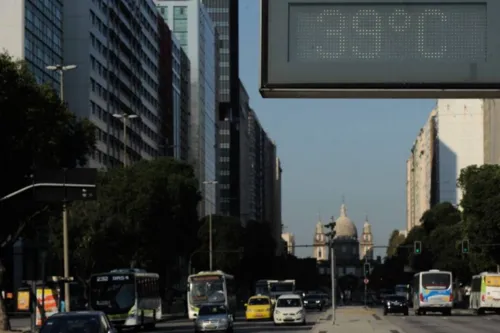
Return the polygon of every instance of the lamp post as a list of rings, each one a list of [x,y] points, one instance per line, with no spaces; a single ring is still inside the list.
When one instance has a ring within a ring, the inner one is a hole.
[[[213,229],[212,228],[212,209],[210,210],[209,219],[209,270],[212,271],[213,267],[213,250],[212,233]],[[207,192],[206,187],[207,185],[211,185],[215,186],[219,183],[218,182],[214,180],[210,180],[212,181],[204,181],[203,183],[205,186],[205,192]]]
[[[63,255],[64,277],[69,279],[69,256],[68,233],[68,218],[67,203],[63,201]],[[47,66],[46,69],[50,71],[55,71],[59,73],[60,79],[60,99],[63,104],[64,102],[64,73],[67,71],[72,70],[77,68],[77,65],[66,65],[59,64],[55,65]],[[70,286],[66,283],[64,288],[65,294],[65,310],[69,312],[70,310]]]
[[[123,136],[124,154],[123,163],[124,167],[128,167],[128,161],[127,146],[128,146],[127,139],[128,141],[127,134],[127,130],[128,120],[138,118],[138,115],[134,114],[124,113],[120,113],[122,114],[113,114],[113,117],[121,119],[123,119]]]

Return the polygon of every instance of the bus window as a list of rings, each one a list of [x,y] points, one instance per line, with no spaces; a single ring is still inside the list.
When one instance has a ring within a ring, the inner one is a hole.
[[[485,281],[485,285],[489,287],[500,287],[500,276],[486,276],[484,277]]]

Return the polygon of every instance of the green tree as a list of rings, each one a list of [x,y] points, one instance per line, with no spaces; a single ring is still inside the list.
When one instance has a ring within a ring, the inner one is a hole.
[[[259,279],[267,279],[275,275],[275,271],[272,270],[279,265],[274,265],[276,262],[275,254],[277,245],[272,235],[272,231],[270,223],[257,221],[248,221],[244,229],[242,245],[244,249],[244,255],[240,265],[238,277],[242,282],[246,284],[248,288],[252,289],[254,282]]]
[[[389,238],[387,251],[386,252],[387,257],[391,257],[396,254],[397,250],[398,247],[404,242],[405,238],[405,236],[398,231],[400,230],[393,230]]]
[[[109,270],[115,268],[135,266],[160,273],[162,277],[162,288],[173,282],[178,282],[179,278],[187,273],[187,267],[181,272],[178,267],[179,259],[186,260],[197,245],[196,238],[199,227],[196,208],[200,198],[194,172],[189,165],[170,158],[161,158],[151,161],[141,161],[128,168],[116,168],[100,175],[98,191],[98,198],[97,202],[75,203],[69,209],[71,221],[70,228],[72,273],[85,280],[92,272]],[[56,249],[61,246],[60,229],[61,221],[54,220],[51,224],[51,242]]]
[[[244,240],[244,228],[242,227],[240,219],[230,216],[212,215],[212,242],[213,264],[213,269],[222,270],[231,274],[235,274],[239,267],[239,263],[242,255],[239,251],[243,248]],[[209,219],[209,215],[201,219],[201,225],[198,232],[198,238],[201,245],[196,254],[196,261],[193,257],[194,266],[199,270],[204,270],[209,268],[209,240],[210,236]]]
[[[62,104],[58,96],[50,87],[37,84],[25,63],[16,61],[4,52],[0,57],[0,153],[2,157],[2,171],[0,175],[0,198],[27,185],[30,176],[36,169],[65,167],[70,168],[85,164],[87,156],[93,151],[95,143],[94,128],[89,121],[79,119]],[[51,206],[31,202],[28,196],[21,196],[1,202],[0,212],[5,221],[0,229],[0,253],[5,253],[4,249],[12,245],[24,231],[27,226],[48,221]],[[0,296],[0,330],[9,328],[3,302]],[[0,258],[0,273],[3,266]]]
[[[500,246],[486,246],[484,245],[497,243],[500,238],[500,165],[472,165],[461,170],[457,185],[463,190],[463,197],[461,201],[461,207],[463,208],[464,228],[465,230],[464,237],[469,238],[471,245],[471,269],[476,272],[494,269],[497,264],[500,264]]]

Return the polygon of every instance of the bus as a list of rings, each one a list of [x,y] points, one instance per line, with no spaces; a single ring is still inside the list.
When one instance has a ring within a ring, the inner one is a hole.
[[[255,295],[261,295],[270,296],[271,283],[279,282],[277,281],[279,280],[258,280],[255,284]]]
[[[295,280],[280,280],[278,281],[271,281],[270,284],[270,293],[271,299],[273,303],[274,304],[278,298],[282,295],[287,294],[291,294],[295,293]]]
[[[190,319],[196,319],[200,306],[207,303],[214,304],[224,304],[228,309],[230,313],[234,316],[236,311],[237,304],[236,297],[236,290],[234,282],[234,277],[219,270],[217,271],[203,271],[189,276],[188,279],[187,299],[188,309],[188,315]]]
[[[141,269],[117,269],[106,273],[92,274],[90,280],[89,309],[97,311],[101,311],[105,313],[114,326],[121,327],[143,327],[146,329],[154,329],[157,321],[161,320],[162,316],[162,304],[159,285],[159,275],[155,273],[149,273]]]
[[[453,306],[453,292],[452,273],[448,271],[442,271],[435,269],[427,271],[423,271],[415,274],[413,280],[413,306],[416,315],[424,315],[428,312],[440,312],[450,317]]]
[[[484,314],[485,310],[490,311],[500,312],[500,273],[495,273],[483,272],[472,277],[471,290],[469,302],[469,307],[474,310],[478,314]]]
[[[403,297],[405,297],[405,298],[408,302],[411,301],[410,292],[410,286],[408,285],[396,285],[394,291],[395,295]]]

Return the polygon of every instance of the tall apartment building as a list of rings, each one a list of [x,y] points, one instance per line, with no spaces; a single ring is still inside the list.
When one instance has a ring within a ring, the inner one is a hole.
[[[424,212],[428,210],[433,203],[432,189],[432,185],[434,165],[436,129],[436,115],[437,111],[433,110],[430,114],[425,124],[421,129],[412,147],[410,156],[407,162],[407,227],[409,231],[415,226],[420,225],[420,219]]]
[[[53,71],[48,71],[46,67],[63,63],[63,0],[49,0],[45,1],[35,0],[4,0],[1,2],[0,21],[0,49],[4,49],[12,56],[17,59],[25,60],[36,79],[38,83],[50,83],[58,92],[60,91],[59,74]]]
[[[189,146],[189,161],[193,166],[200,183],[200,189],[203,189],[203,199],[199,211],[200,216],[217,212],[217,187],[212,185],[204,185],[204,181],[212,181],[217,179],[216,164],[217,135],[216,131],[217,107],[217,64],[218,54],[215,27],[208,13],[200,1],[192,0],[154,0],[157,8],[178,39],[182,47],[188,56],[191,63],[190,109]]]
[[[407,165],[407,203],[408,207],[407,226],[408,231],[420,224],[420,218],[424,212],[438,202],[449,202],[458,207],[462,196],[461,190],[457,187],[457,180],[462,169],[473,164],[482,165],[487,159],[494,160],[496,152],[496,138],[494,128],[491,122],[494,108],[490,108],[491,112],[485,110],[490,102],[479,99],[441,99],[431,114],[427,123],[416,141]]]
[[[151,0],[139,1],[117,0],[118,1],[91,0],[87,1],[65,1],[64,12],[64,59],[66,64],[76,64],[78,68],[68,73],[65,79],[65,97],[71,110],[79,116],[89,118],[97,127],[97,148],[90,162],[90,167],[110,167],[143,159],[150,159],[162,154],[166,140],[161,130],[160,79],[159,71],[160,39],[158,28],[156,8]],[[136,118],[129,117],[136,114]]]
[[[248,158],[248,150],[244,128],[247,126],[248,102],[247,94],[239,79],[239,17],[238,13],[239,7],[239,1],[215,0],[202,0],[216,26],[218,33],[219,61],[220,74],[219,79],[219,130],[219,141],[230,142],[229,155],[226,154],[220,162],[220,168],[230,168],[230,178],[219,170],[219,181],[222,186],[221,190],[220,209],[222,214],[236,216],[244,220],[253,218],[252,208],[248,208],[253,204],[248,202],[248,183],[246,174],[250,173]]]

